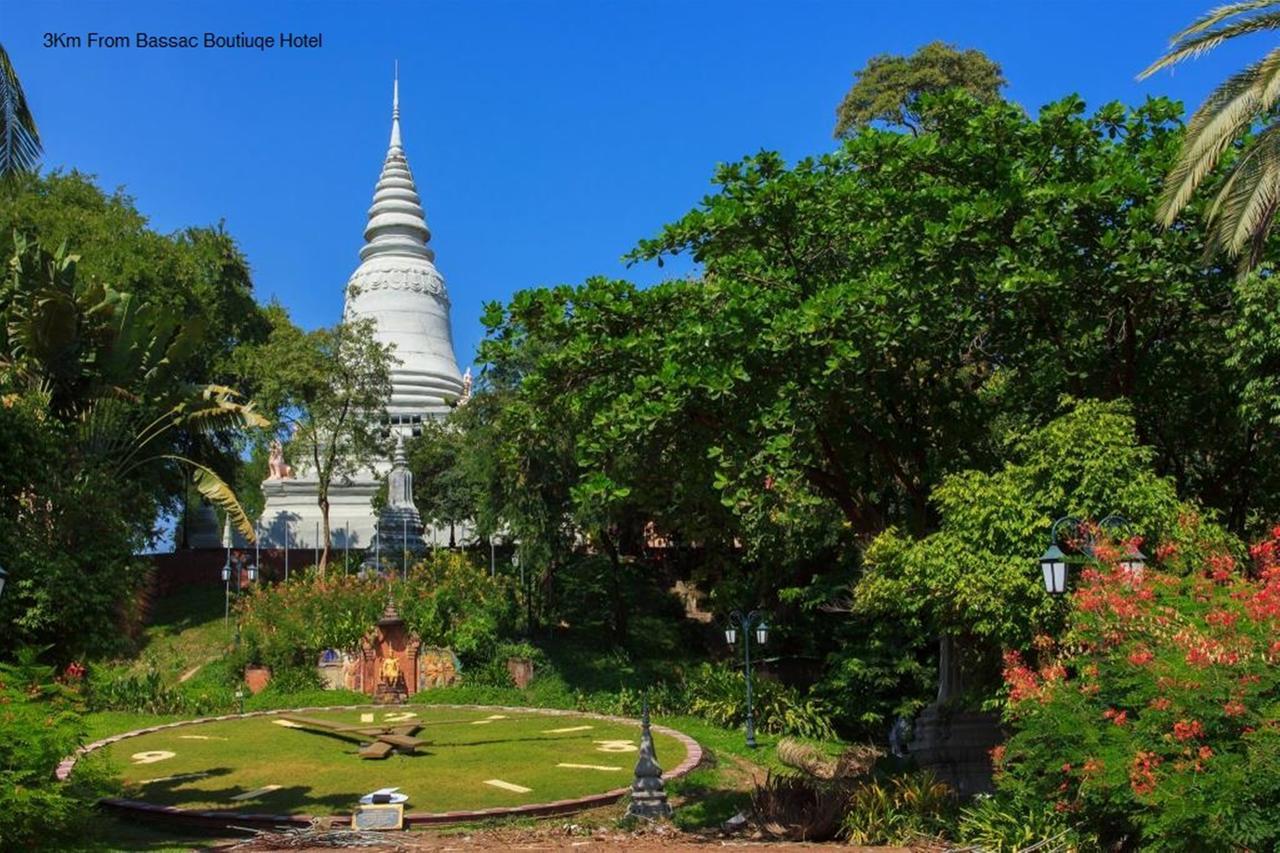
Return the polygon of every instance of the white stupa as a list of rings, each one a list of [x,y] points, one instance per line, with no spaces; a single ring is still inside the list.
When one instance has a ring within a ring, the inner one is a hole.
[[[347,319],[373,318],[377,325],[377,339],[394,347],[394,355],[402,362],[392,370],[393,394],[387,411],[393,425],[404,427],[427,415],[443,415],[450,409],[446,401],[461,396],[463,383],[454,354],[449,312],[450,306],[443,278],[434,265],[434,253],[428,246],[430,233],[402,144],[399,116],[398,78],[394,85],[391,142],[375,190],[360,256],[361,264],[350,277],[346,288],[344,315]]]
[[[391,140],[368,214],[359,266],[350,276],[345,290],[344,319],[373,318],[377,340],[393,346],[393,356],[400,361],[392,370],[392,394],[386,414],[390,429],[406,437],[419,432],[424,419],[443,416],[465,391],[454,353],[450,317],[450,305],[443,278],[434,265],[434,252],[427,246],[431,235],[403,146],[400,125],[397,73],[393,89]],[[295,478],[274,472],[262,485],[267,502],[262,516],[260,534],[264,547],[317,548],[322,535],[316,480],[299,454],[293,454],[300,470]],[[392,465],[389,458],[374,471],[349,482],[330,485],[331,544],[337,549],[369,547],[378,522],[370,502]],[[428,528],[425,535],[428,542],[441,534]]]

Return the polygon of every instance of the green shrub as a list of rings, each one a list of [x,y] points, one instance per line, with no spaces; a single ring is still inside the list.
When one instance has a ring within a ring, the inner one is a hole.
[[[240,627],[240,645],[233,657],[237,670],[248,664],[265,665],[278,672],[314,665],[320,652],[326,649],[353,650],[375,624],[387,601],[387,583],[377,578],[368,579],[332,572],[324,577],[309,571],[294,575],[288,582],[274,585],[258,584],[235,605]]]
[[[156,669],[152,668],[143,673],[115,672],[100,672],[93,669],[87,683],[87,702],[92,711],[109,710],[156,714],[168,714],[203,713],[212,709],[193,702],[179,687],[168,684]]]
[[[473,563],[464,553],[440,551],[413,567],[406,581],[392,581],[389,586],[390,595],[407,626],[419,636],[425,644],[449,647],[468,665],[494,659],[498,644],[512,634],[515,621],[515,605],[507,579],[490,576],[487,570]]]
[[[929,772],[918,772],[892,778],[889,782],[871,781],[857,786],[848,800],[848,809],[843,824],[843,832],[851,844],[907,846],[944,836],[954,820],[958,803],[953,791]]]
[[[756,676],[753,680],[753,710],[756,728],[760,731],[823,740],[836,739],[829,710],[820,701],[802,697],[798,691],[787,687],[772,679]],[[686,677],[685,689],[688,696],[688,712],[726,728],[736,728],[745,724],[745,677],[741,671],[703,664]]]
[[[980,795],[962,809],[956,830],[957,840],[988,853],[1018,853],[1041,843],[1050,849],[1093,849],[1097,844],[1071,825],[1064,813],[1055,810],[1051,802],[1038,801],[1028,804],[1015,803],[1008,798]]]
[[[74,678],[62,684],[54,679],[54,669],[38,664],[36,650],[23,647],[13,664],[0,663],[0,776],[0,849],[13,850],[45,847],[62,848],[92,817],[92,801],[105,793],[106,778],[95,765],[89,763],[70,785],[55,781],[53,769],[81,743],[85,732],[80,715],[80,698]]]

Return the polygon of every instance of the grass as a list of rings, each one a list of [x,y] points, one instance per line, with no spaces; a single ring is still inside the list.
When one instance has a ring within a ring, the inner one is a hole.
[[[359,744],[326,733],[282,727],[268,717],[191,725],[131,738],[106,748],[107,757],[120,770],[127,796],[165,805],[278,813],[347,814],[361,795],[382,787],[397,786],[409,796],[409,809],[428,812],[512,806],[583,796],[629,785],[639,737],[635,725],[570,716],[506,713],[503,719],[486,720],[492,712],[417,706],[377,712],[353,710],[314,713],[310,716],[357,724],[363,714],[374,713],[379,723],[405,713],[426,724],[421,734],[430,742],[420,755],[395,755],[383,761],[364,761],[355,754]],[[684,757],[684,747],[673,738],[655,733],[658,752],[672,767]],[[530,790],[516,791],[485,783],[494,779]],[[272,784],[278,789],[251,794]],[[574,768],[558,766],[565,763],[589,766]]]
[[[596,612],[584,612],[571,629],[537,640],[549,660],[528,689],[467,684],[417,694],[414,709],[426,720],[456,717],[459,712],[421,706],[444,704],[480,704],[589,710],[630,716],[636,714],[640,687],[675,670],[696,665],[707,628],[666,612],[658,591],[646,590],[652,599],[633,618],[631,651],[602,649],[597,640],[603,631]],[[184,772],[215,769],[219,775],[142,792],[159,802],[194,804],[207,795],[206,805],[227,806],[218,798],[281,782],[265,779],[269,774],[289,778],[284,789],[236,806],[285,811],[324,811],[309,805],[313,769],[308,762],[366,775],[328,779],[319,796],[333,798],[329,805],[344,811],[355,797],[386,784],[387,774],[440,760],[433,755],[371,763],[341,752],[355,748],[319,735],[306,736],[266,723],[267,759],[252,747],[264,734],[249,737],[233,766],[228,740],[222,753],[204,752],[205,766]],[[223,589],[211,585],[188,588],[157,602],[139,657],[111,665],[116,672],[144,673],[152,669],[215,714],[238,710],[231,696],[235,679],[224,657],[232,639],[223,623]],[[758,734],[759,749],[747,749],[741,730],[725,730],[695,717],[655,717],[655,721],[691,735],[702,745],[707,759],[701,768],[667,787],[678,807],[676,822],[684,830],[717,826],[737,812],[748,808],[754,781],[782,768],[776,757],[777,736]],[[106,817],[101,823],[104,839],[89,849],[161,850],[188,849],[201,839]],[[128,756],[148,748],[139,737],[116,746],[110,753],[128,782],[184,773],[170,769],[197,763],[191,749],[201,741],[178,739],[176,730],[168,735],[175,758],[151,765],[133,765]],[[275,686],[244,700],[244,711],[364,703],[368,697],[344,691],[283,692]],[[90,740],[181,718],[119,711],[86,714]],[[452,770],[422,780],[429,789],[409,801],[412,810],[434,810],[432,796],[449,803]],[[529,802],[554,798],[564,779],[541,765],[535,774]],[[595,772],[622,778],[595,782],[595,792],[628,784],[633,753],[616,762],[625,770]],[[683,747],[658,737],[658,758],[666,769],[679,763]],[[310,738],[319,752],[308,759],[306,750],[270,751],[290,742],[280,738],[292,734]],[[558,758],[555,762],[610,765],[609,756],[587,749],[590,759]],[[606,810],[576,817],[575,821],[609,821],[617,816]],[[495,788],[482,794],[494,800],[518,799]],[[515,782],[504,768],[483,776]],[[531,717],[535,726],[567,717]],[[535,750],[519,750],[532,760],[547,763]],[[828,753],[838,751],[840,744],[816,744]],[[178,679],[198,666],[196,673],[180,684]],[[504,752],[503,744],[490,745],[497,754]],[[541,728],[568,727],[567,722]]]
[[[234,629],[224,622],[224,588],[214,585],[189,585],[157,601],[142,637],[140,654],[128,664],[129,671],[138,672],[155,669],[170,683],[178,683],[183,676],[221,657],[233,639]]]

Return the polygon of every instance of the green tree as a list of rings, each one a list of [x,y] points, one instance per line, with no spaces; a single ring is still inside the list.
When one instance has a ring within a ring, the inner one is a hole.
[[[0,446],[0,544],[10,576],[0,607],[0,632],[17,643],[52,644],[58,657],[117,650],[131,598],[141,577],[135,555],[147,543],[169,491],[156,484],[184,480],[183,471],[194,471],[193,488],[228,512],[249,536],[253,534],[231,488],[205,461],[186,452],[206,437],[230,446],[241,428],[266,426],[265,420],[228,388],[182,382],[197,330],[131,296],[79,278],[75,257],[20,238],[0,287],[0,413],[3,417]]]
[[[466,435],[458,425],[448,420],[428,420],[423,423],[421,435],[409,441],[406,449],[410,468],[413,474],[414,502],[425,520],[437,526],[447,526],[450,530],[450,545],[455,544],[457,528],[476,518],[480,497],[476,482],[469,477],[464,462]]]
[[[23,174],[0,185],[0,250],[7,259],[16,251],[18,239],[32,242],[35,234],[46,247],[66,246],[66,255],[78,255],[76,277],[84,286],[98,286],[130,295],[135,307],[145,305],[152,315],[181,318],[189,354],[174,362],[153,381],[199,388],[205,384],[234,385],[251,397],[255,389],[234,371],[235,353],[244,344],[263,341],[270,329],[264,309],[256,303],[247,263],[232,237],[221,227],[184,229],[170,236],[153,231],[130,197],[120,190],[106,195],[90,177],[75,171],[42,175]],[[244,435],[230,430],[214,434],[184,431],[176,436],[179,452],[212,468],[227,482],[240,481]],[[187,514],[187,503],[195,496],[177,471],[155,478],[151,484],[168,512]]]
[[[20,173],[34,171],[38,162],[42,147],[38,130],[20,81],[5,48],[0,44],[0,178],[9,179]]]
[[[1000,100],[1000,91],[1006,84],[1001,68],[981,51],[974,49],[961,50],[940,40],[921,46],[912,56],[885,54],[873,56],[862,69],[854,73],[855,83],[844,97],[836,112],[837,118],[834,134],[837,138],[848,137],[875,122],[907,128],[914,134],[928,129],[927,120],[920,108],[921,97],[957,89],[965,91],[984,104]]]
[[[1179,158],[1168,173],[1160,210],[1162,224],[1171,226],[1189,203],[1194,194],[1214,173],[1215,166],[1234,149],[1239,155],[1232,157],[1228,177],[1213,190],[1213,200],[1205,215],[1211,226],[1207,252],[1225,251],[1231,257],[1241,256],[1246,269],[1261,264],[1280,198],[1280,123],[1275,122],[1275,109],[1280,99],[1280,48],[1273,48],[1261,59],[1233,75],[1217,87],[1192,116]],[[1139,75],[1141,80],[1163,69],[1204,54],[1235,38],[1280,28],[1280,4],[1274,0],[1245,0],[1216,7],[1173,36],[1169,50]],[[1249,132],[1260,123],[1261,131],[1246,141]]]
[[[366,470],[373,472],[375,463],[385,458],[390,449],[382,419],[391,391],[390,369],[395,360],[389,347],[376,341],[374,321],[367,319],[346,322],[307,333],[293,324],[280,306],[274,306],[272,332],[265,343],[247,349],[240,368],[258,385],[257,401],[278,415],[282,438],[292,434],[290,445],[296,466],[316,480],[324,546],[320,556],[319,571],[324,574],[330,555],[329,495],[332,485]]]
[[[1095,521],[1116,512],[1133,524],[1130,533],[1170,548],[1157,561],[1163,570],[1186,571],[1202,562],[1208,550],[1241,550],[1238,542],[1213,525],[1196,505],[1180,500],[1174,482],[1153,472],[1154,452],[1138,442],[1134,420],[1125,401],[1077,403],[1045,426],[1011,440],[1007,461],[994,473],[971,470],[948,475],[931,494],[940,519],[937,531],[915,538],[893,527],[878,536],[867,549],[865,572],[854,588],[854,608],[865,617],[913,627],[915,652],[920,655],[939,633],[955,640],[969,686],[981,699],[989,696],[996,684],[1001,650],[1030,647],[1035,632],[1053,633],[1060,625],[1061,612],[1055,599],[1045,593],[1037,560],[1048,543],[1051,523],[1064,514]]]
[[[1036,120],[1004,102],[983,107],[959,92],[921,102],[933,131],[921,138],[867,128],[836,153],[788,167],[770,153],[720,168],[716,194],[632,255],[637,261],[685,251],[705,268],[699,307],[663,335],[659,360],[671,373],[618,394],[598,417],[626,434],[655,435],[691,423],[708,424],[718,492],[746,526],[748,544],[770,541],[780,527],[799,548],[830,541],[831,528],[867,539],[891,524],[924,533],[936,521],[927,496],[947,472],[995,465],[1003,437],[1041,423],[1056,410],[1059,396],[1132,400],[1142,440],[1157,450],[1157,465],[1241,531],[1253,511],[1272,512],[1280,495],[1269,466],[1258,464],[1265,425],[1240,413],[1241,375],[1227,363],[1233,351],[1221,332],[1240,316],[1233,269],[1203,265],[1204,228],[1160,229],[1155,217],[1161,180],[1181,141],[1177,104],[1157,99],[1129,112],[1113,103],[1086,117],[1076,97],[1046,107]]]

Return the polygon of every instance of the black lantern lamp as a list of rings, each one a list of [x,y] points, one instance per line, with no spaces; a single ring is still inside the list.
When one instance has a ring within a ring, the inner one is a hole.
[[[767,643],[769,629],[767,624],[762,620],[755,629],[756,640],[758,644],[763,645]]]
[[[727,644],[731,646],[736,644],[738,631],[736,627],[731,625],[725,628],[724,633]]]
[[[1066,592],[1067,565],[1064,553],[1054,539],[1039,560],[1042,569],[1044,585],[1047,592],[1053,595],[1061,595]]]
[[[230,563],[225,563],[221,570],[221,578],[225,583],[229,582],[231,574],[231,568]]]
[[[7,572],[0,566],[0,595],[2,595],[7,578]]]

